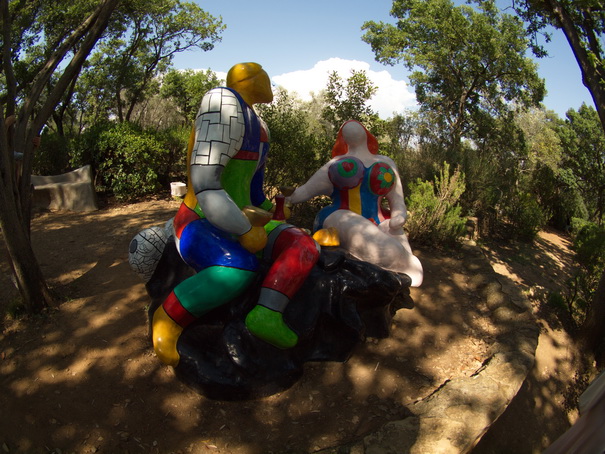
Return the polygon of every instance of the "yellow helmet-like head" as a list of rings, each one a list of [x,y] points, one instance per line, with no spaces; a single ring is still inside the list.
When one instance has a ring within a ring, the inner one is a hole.
[[[269,77],[260,64],[249,62],[247,63],[240,63],[233,66],[229,71],[227,75],[227,86],[233,89],[239,93],[249,105],[257,103],[270,103],[273,99],[273,95],[271,87],[271,83]]]

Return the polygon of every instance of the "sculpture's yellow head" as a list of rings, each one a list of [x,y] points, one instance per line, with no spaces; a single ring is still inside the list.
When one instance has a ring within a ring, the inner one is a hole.
[[[229,71],[227,75],[227,86],[237,91],[248,105],[252,105],[256,103],[270,103],[273,99],[273,94],[269,77],[260,64],[256,63],[249,62],[245,63],[239,63],[233,66]]]

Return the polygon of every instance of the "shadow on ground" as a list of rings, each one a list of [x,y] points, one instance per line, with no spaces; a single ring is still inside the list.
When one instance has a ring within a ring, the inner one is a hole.
[[[564,236],[551,231],[541,232],[534,245],[523,244],[503,245],[491,244],[487,249],[489,258],[508,285],[529,298],[540,330],[535,364],[520,390],[502,416],[495,423],[474,450],[472,454],[513,453],[540,453],[568,429],[578,417],[577,398],[587,386],[588,380],[582,373],[582,356],[574,341],[564,329],[570,325],[565,314],[548,303],[548,294],[552,292],[563,292],[567,280],[573,271],[573,255],[570,250],[571,244]]]
[[[426,269],[423,287],[411,290],[416,308],[400,310],[395,318],[391,336],[385,340],[367,339],[347,363],[311,363],[306,366],[303,378],[289,390],[266,398],[243,402],[222,402],[205,399],[176,381],[171,369],[160,364],[149,347],[145,306],[149,303],[143,284],[127,264],[128,243],[134,234],[143,228],[163,223],[177,212],[178,202],[157,201],[102,210],[94,213],[45,213],[34,220],[32,234],[34,248],[49,282],[66,298],[59,308],[30,321],[5,322],[0,338],[0,444],[11,452],[139,452],[296,453],[311,452],[355,442],[390,423],[394,427],[408,420],[407,442],[413,443],[420,430],[409,418],[409,408],[453,380],[472,380],[475,372],[481,368],[506,328],[506,320],[495,326],[484,293],[487,276],[494,272],[482,261],[469,260],[466,253],[444,254],[428,249],[417,251]],[[532,409],[543,413],[541,424],[558,428],[560,416],[548,402],[562,385],[538,381],[536,392],[548,391]],[[0,281],[1,294],[12,293],[6,262],[0,262],[0,268],[6,275]],[[553,375],[567,361],[563,359],[547,366]],[[542,263],[543,257],[531,258]]]

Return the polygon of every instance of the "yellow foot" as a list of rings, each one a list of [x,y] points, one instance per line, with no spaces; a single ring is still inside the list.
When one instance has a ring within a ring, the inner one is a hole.
[[[152,324],[152,334],[154,350],[161,361],[167,365],[174,367],[178,365],[180,358],[177,348],[177,342],[183,330],[183,328],[170,318],[161,305],[154,313]]]
[[[313,235],[313,239],[321,246],[339,246],[340,244],[338,231],[333,226],[328,228],[319,230]]]

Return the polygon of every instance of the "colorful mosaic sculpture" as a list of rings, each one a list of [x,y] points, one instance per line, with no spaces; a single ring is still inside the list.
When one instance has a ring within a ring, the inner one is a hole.
[[[359,122],[352,120],[343,124],[339,131],[332,153],[332,159],[318,170],[304,185],[296,189],[289,199],[290,203],[300,203],[319,195],[329,195],[333,202],[318,213],[314,224],[315,238],[323,245],[339,245],[357,258],[395,272],[406,274],[411,278],[412,286],[420,286],[424,277],[421,262],[413,253],[403,228],[407,218],[407,210],[404,200],[402,186],[395,163],[390,158],[378,154],[378,143],[374,136]],[[384,201],[388,202],[389,210],[384,207]]]
[[[162,227],[152,227],[137,234],[131,242],[129,258],[132,268],[143,278],[152,301],[149,310],[152,343],[159,360],[173,367],[179,378],[208,397],[233,400],[267,395],[290,387],[301,375],[305,361],[331,360],[345,361],[364,336],[383,337],[388,335],[392,316],[398,308],[411,303],[409,296],[410,277],[350,257],[345,251],[333,248],[323,250],[308,233],[287,223],[289,209],[284,202],[290,191],[269,201],[263,191],[263,177],[269,145],[267,127],[252,108],[253,104],[270,102],[273,97],[268,76],[258,63],[244,63],[233,66],[227,77],[227,87],[214,88],[204,96],[188,145],[188,190],[175,217]],[[389,188],[396,187],[398,180],[394,167],[378,162],[370,171],[374,192],[389,197]],[[333,179],[358,180],[364,162],[349,158],[339,164]]]

